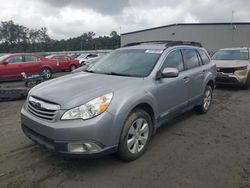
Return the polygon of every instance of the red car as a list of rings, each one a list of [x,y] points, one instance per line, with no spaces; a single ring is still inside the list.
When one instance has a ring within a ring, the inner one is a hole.
[[[1,56],[0,59],[0,80],[18,79],[22,78],[21,73],[24,72],[28,75],[31,74],[44,74],[47,79],[51,78],[52,77],[52,73],[58,72],[60,71],[59,64],[55,61],[36,54],[6,54],[8,55]]]
[[[53,60],[57,60],[57,61],[59,64],[61,70],[64,71],[68,70],[72,71],[79,67],[80,67],[80,65],[79,61],[72,57],[70,57],[66,55],[49,55],[51,56],[47,56],[46,58],[53,59]]]

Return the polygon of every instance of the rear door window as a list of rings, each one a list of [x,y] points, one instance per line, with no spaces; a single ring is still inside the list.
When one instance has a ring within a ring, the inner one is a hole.
[[[67,56],[63,56],[63,60],[66,61],[70,60],[69,59],[69,57]]]
[[[197,67],[199,67],[200,66],[197,54],[195,50],[193,49],[183,49],[181,50],[182,52],[183,57],[184,61],[184,64],[186,69],[191,69]]]
[[[25,56],[24,59],[25,57],[25,62],[38,62],[39,60],[39,58],[35,56]]]
[[[198,50],[199,53],[202,60],[203,64],[208,64],[210,62],[210,58],[208,56],[205,52],[206,51],[200,50]]]

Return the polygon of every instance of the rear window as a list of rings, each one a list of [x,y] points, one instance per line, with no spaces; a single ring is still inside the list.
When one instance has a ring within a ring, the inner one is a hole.
[[[220,50],[213,55],[212,59],[215,60],[248,60],[249,58],[249,51],[247,49],[243,49],[241,50]]]
[[[185,66],[187,69],[191,69],[199,66],[199,62],[197,54],[195,50],[193,49],[185,49],[181,50],[182,52]]]

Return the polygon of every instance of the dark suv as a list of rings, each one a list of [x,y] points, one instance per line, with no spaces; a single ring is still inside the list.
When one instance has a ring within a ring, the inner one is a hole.
[[[60,153],[87,157],[95,155],[101,155],[118,151],[119,156],[125,160],[133,160],[141,156],[146,149],[152,135],[158,127],[170,119],[194,107],[198,113],[206,113],[210,108],[216,73],[216,68],[214,64],[210,63],[210,59],[206,51],[198,42],[160,41],[158,42],[146,42],[130,44],[114,51],[101,59],[88,69],[77,73],[68,75],[45,82],[33,88],[30,92],[21,112],[21,121],[23,130],[26,135],[36,142]]]

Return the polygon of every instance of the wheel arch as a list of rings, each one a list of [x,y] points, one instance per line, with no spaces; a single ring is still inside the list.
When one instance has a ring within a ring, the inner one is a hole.
[[[209,80],[206,85],[212,86],[211,87],[213,90],[215,88],[215,84],[213,80]]]
[[[44,69],[49,69],[53,74],[53,69],[51,67],[47,66],[42,66],[44,67],[41,67],[40,71],[42,71]]]
[[[137,104],[131,111],[131,112],[137,109],[139,109],[143,110],[148,113],[151,118],[153,125],[154,127],[155,121],[155,113],[152,106],[150,104],[146,103],[139,103],[141,104]]]

